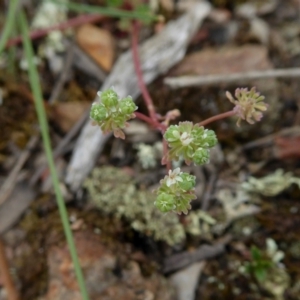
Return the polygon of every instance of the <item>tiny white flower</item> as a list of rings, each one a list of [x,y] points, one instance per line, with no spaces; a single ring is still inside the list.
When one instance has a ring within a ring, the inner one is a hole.
[[[180,168],[177,168],[172,171],[173,170],[169,170],[169,173],[166,183],[168,187],[174,184],[179,181],[180,182],[184,181],[183,180],[180,175],[183,172],[180,172]]]
[[[190,144],[193,140],[193,139],[190,134],[189,134],[186,132],[185,132],[181,134],[180,139],[181,142],[183,146],[186,146]]]

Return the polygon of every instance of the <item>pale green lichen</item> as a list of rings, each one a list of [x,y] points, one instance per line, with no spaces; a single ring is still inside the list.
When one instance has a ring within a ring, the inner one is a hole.
[[[84,186],[88,189],[90,199],[96,206],[100,210],[108,215],[112,215],[118,218],[124,218],[130,224],[133,229],[151,237],[157,241],[164,241],[170,245],[179,244],[185,240],[185,231],[183,225],[180,223],[177,215],[171,213],[165,214],[159,211],[154,205],[155,195],[148,191],[142,191],[137,189],[132,178],[121,170],[111,167],[101,167],[93,170],[91,177],[86,180]]]
[[[266,196],[275,196],[282,192],[293,184],[297,184],[300,189],[300,178],[296,177],[290,172],[285,172],[281,169],[277,169],[275,172],[266,176],[261,178],[249,177],[247,182],[242,183],[241,188],[247,192],[260,194]]]
[[[153,145],[149,145],[142,143],[138,143],[135,147],[137,150],[137,154],[138,160],[141,165],[143,169],[149,169],[155,167],[157,164],[158,159],[161,158],[163,151],[163,146],[161,142],[157,142]]]

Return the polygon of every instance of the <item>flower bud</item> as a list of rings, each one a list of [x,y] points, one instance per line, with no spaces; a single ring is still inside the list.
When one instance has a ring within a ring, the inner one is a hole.
[[[182,181],[180,181],[179,180],[178,185],[182,190],[186,191],[189,191],[193,189],[195,187],[196,181],[196,177],[187,173],[182,173],[181,175]]]
[[[158,195],[156,200],[154,203],[154,204],[159,210],[163,212],[167,212],[171,211],[175,209],[175,200],[173,196],[169,194],[163,192]]]
[[[215,146],[216,145],[218,141],[215,133],[213,130],[209,130],[207,129],[205,130],[204,131],[203,138],[205,142],[210,148]]]
[[[90,111],[90,118],[93,120],[97,122],[99,122],[103,121],[106,117],[107,113],[107,109],[101,104],[93,103],[93,104]]]
[[[209,150],[204,148],[198,148],[195,152],[193,156],[193,160],[196,164],[200,165],[208,163],[209,161],[210,156],[209,155]]]
[[[165,140],[171,143],[176,141],[180,140],[180,134],[178,130],[178,126],[176,125],[173,125],[169,126],[164,135]]]
[[[111,108],[117,105],[118,103],[118,96],[116,92],[112,89],[107,89],[101,93],[101,101],[106,108]]]
[[[123,99],[119,102],[119,111],[123,114],[129,115],[133,113],[137,108],[137,107],[133,101],[131,97],[127,96],[129,97],[127,97]]]

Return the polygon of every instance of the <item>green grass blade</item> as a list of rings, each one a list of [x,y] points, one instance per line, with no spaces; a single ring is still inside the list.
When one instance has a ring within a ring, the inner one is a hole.
[[[29,78],[32,91],[35,101],[35,105],[41,130],[42,137],[46,155],[54,188],[61,219],[72,259],[77,279],[83,300],[89,300],[88,294],[86,289],[84,280],[78,257],[74,241],[64,200],[60,189],[58,176],[55,167],[49,134],[49,128],[43,102],[42,93],[38,73],[33,60],[34,54],[29,34],[28,26],[26,16],[22,10],[19,17],[19,25],[22,32],[24,46],[29,68]]]
[[[83,13],[83,12],[88,13],[100,14],[108,16],[121,18],[136,19],[147,22],[150,21],[154,21],[158,19],[158,17],[150,12],[128,11],[119,9],[112,7],[104,7],[88,5],[83,4],[79,4],[71,2],[64,3],[58,0],[48,0],[50,1],[65,6],[71,10]]]
[[[15,16],[16,8],[17,10],[19,0],[10,0],[9,2],[9,6],[8,13],[4,28],[2,32],[1,38],[0,41],[0,54],[1,54],[5,47],[8,39],[15,25],[16,18]]]

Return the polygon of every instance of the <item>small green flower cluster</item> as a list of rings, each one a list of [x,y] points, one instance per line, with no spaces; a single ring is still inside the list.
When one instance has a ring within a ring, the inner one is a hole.
[[[187,214],[189,209],[191,208],[190,201],[196,198],[194,190],[196,177],[187,173],[181,172],[179,167],[172,171],[170,170],[168,175],[160,181],[160,187],[156,190],[157,196],[156,200],[154,204],[160,211],[165,212],[173,211],[180,214],[182,213]]]
[[[234,110],[239,118],[238,117],[237,126],[241,126],[240,125],[241,120],[246,120],[249,124],[253,124],[257,121],[260,121],[264,114],[260,111],[266,111],[268,106],[267,104],[262,101],[266,98],[258,93],[254,86],[250,91],[246,88],[237,88],[235,92],[236,100],[229,91],[226,92],[226,97],[235,105]]]
[[[196,165],[200,165],[208,163],[209,161],[210,148],[216,145],[217,139],[214,131],[206,129],[198,124],[194,124],[191,122],[181,122],[177,125],[172,125],[165,131],[164,137],[168,144],[171,149],[169,151],[166,157],[163,158],[163,162],[166,162],[166,160],[177,160],[181,157],[183,157],[186,163],[189,164],[193,161]]]
[[[120,99],[115,91],[111,88],[96,94],[100,97],[101,101],[100,103],[93,103],[90,113],[90,117],[96,125],[100,126],[103,132],[106,133],[113,131],[115,137],[125,138],[124,132],[121,129],[127,126],[127,121],[135,117],[134,112],[137,108],[137,107],[133,101],[132,97],[128,96],[126,98]]]

